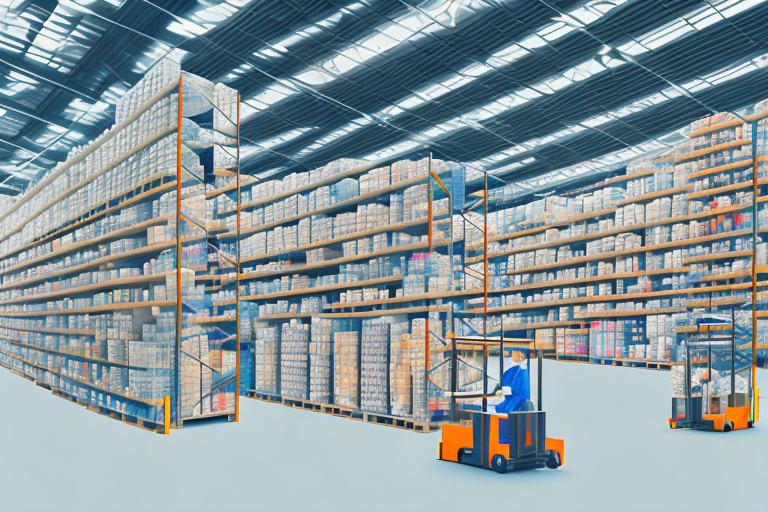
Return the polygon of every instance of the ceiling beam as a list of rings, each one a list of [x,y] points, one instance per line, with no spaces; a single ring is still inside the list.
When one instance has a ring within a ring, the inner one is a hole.
[[[0,144],[12,147],[16,149],[24,150],[37,154],[45,148],[42,146],[24,139],[18,139],[15,137],[10,140],[1,138],[0,139]]]
[[[0,108],[18,113],[44,123],[56,126],[65,129],[69,129],[73,122],[60,115],[52,114],[48,113],[44,118],[39,114],[36,109],[32,109],[9,98],[5,97],[0,97]]]
[[[60,89],[65,90],[90,102],[94,103],[98,100],[90,95],[77,90],[67,85],[71,74],[65,75],[61,73],[48,71],[46,66],[36,62],[27,62],[17,58],[14,62],[0,57],[0,63],[16,71],[35,79],[49,84]],[[29,68],[33,67],[34,71]]]

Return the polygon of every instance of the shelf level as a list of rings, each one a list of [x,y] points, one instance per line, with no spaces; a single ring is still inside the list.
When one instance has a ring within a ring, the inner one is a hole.
[[[76,242],[62,247],[49,253],[5,269],[0,270],[0,275],[5,275],[10,273],[17,272],[25,268],[36,265],[79,250],[106,242],[132,236],[146,231],[152,227],[162,225],[168,223],[169,215],[163,215],[125,228],[119,229],[104,235],[80,242]]]
[[[737,169],[744,167],[752,166],[754,162],[752,158],[741,160],[722,165],[700,170],[686,175],[689,180],[704,176]]]
[[[36,195],[74,165],[82,161],[118,133],[126,128],[137,119],[145,112],[164,97],[178,87],[177,82],[171,82],[156,93],[145,102],[132,114],[122,122],[117,124],[113,127],[105,134],[72,158],[67,160],[57,169],[52,173],[45,177],[10,208],[7,211],[0,214],[0,223],[7,217],[18,209],[30,199]]]
[[[312,264],[292,265],[289,264],[279,269],[274,269],[241,273],[240,280],[244,280],[257,279],[293,273],[297,273],[329,267],[361,260],[366,260],[379,257],[427,249],[429,248],[428,242],[420,242],[420,243],[392,246],[380,251],[375,251],[370,253],[338,258]],[[440,239],[433,242],[433,247],[449,246],[449,241]]]
[[[1,339],[11,344],[33,350],[38,350],[44,352],[60,355],[75,359],[81,359],[85,361],[91,362],[108,366],[124,367],[125,368],[146,370],[153,369],[169,369],[167,368],[148,367],[142,366],[132,365],[129,363],[123,363],[104,359],[93,356],[89,356],[84,354],[80,354],[62,350],[39,346],[0,336]]]
[[[156,401],[143,399],[121,392],[108,389],[86,380],[66,374],[53,368],[49,368],[23,357],[6,351],[0,350],[0,352],[21,362],[69,380],[78,384],[83,385],[95,390],[101,391],[109,395],[113,395],[124,399],[145,404],[151,406],[162,406],[163,400]]]
[[[625,250],[608,252],[574,258],[560,262],[536,265],[519,269],[511,269],[507,270],[508,274],[528,273],[543,270],[568,266],[572,266],[587,262],[613,258],[617,257],[663,249],[674,248],[689,245],[697,244],[727,238],[733,238],[741,236],[748,236],[752,234],[752,229],[743,229],[716,234],[662,243],[663,244],[649,245]]]
[[[529,252],[544,248],[557,247],[574,243],[596,239],[658,226],[679,223],[692,220],[700,219],[752,208],[751,204],[741,204],[731,205],[701,212],[640,223],[616,227],[608,230],[591,233],[545,242],[488,253],[489,258],[501,257],[524,252]],[[467,263],[476,263],[484,260],[483,256],[475,256],[466,258]]]
[[[124,190],[93,208],[91,212],[103,207],[105,209],[83,216],[72,224],[64,226],[36,240],[20,246],[4,254],[0,255],[0,259],[5,259],[18,253],[35,247],[43,243],[59,238],[65,234],[122,210],[140,203],[152,197],[176,188],[175,180],[162,183],[163,178],[169,177],[164,173],[158,173],[134,185],[129,190]],[[113,201],[131,193],[138,189],[150,184],[155,181],[161,181],[160,184],[123,201],[111,207],[108,205]]]
[[[382,233],[397,231],[414,227],[428,225],[428,217],[423,217],[418,219],[393,224],[389,224],[370,229],[347,234],[342,236],[303,245],[282,251],[241,258],[241,264],[273,258],[288,254],[301,252],[363,238]],[[445,213],[435,213],[434,216],[439,216]],[[438,218],[437,222],[442,222]]]
[[[362,281],[348,282],[322,287],[314,287],[256,295],[243,295],[239,298],[244,301],[255,301],[268,300],[292,296],[320,294],[331,291],[352,289],[402,281],[403,275],[398,275],[381,278]],[[228,304],[218,304],[222,306]]]
[[[683,153],[674,159],[674,163],[682,162],[689,159],[696,158],[719,151],[735,147],[739,147],[751,144],[751,138],[743,138],[740,139],[723,143],[685,153]]]
[[[328,213],[359,204],[364,204],[369,201],[377,198],[384,194],[423,183],[427,182],[427,176],[424,175],[401,181],[389,186],[367,194],[357,196],[337,203],[313,210],[263,224],[259,226],[240,230],[240,236],[250,236],[260,232],[268,231],[270,229],[297,221],[309,217]],[[229,231],[217,236],[221,239],[229,239],[237,237],[236,231]]]
[[[99,177],[141,151],[160,141],[163,138],[177,132],[177,126],[172,126],[154,135],[137,145],[131,148],[131,150],[122,155],[117,159],[104,166],[87,178],[77,183],[59,194],[50,201],[50,204],[55,204],[60,202],[67,197],[77,191],[94,181]],[[28,217],[23,221],[13,230],[0,236],[0,242],[20,231],[33,219],[37,217],[41,212],[36,212],[32,217]]]
[[[0,305],[31,302],[72,295],[92,291],[107,289],[116,289],[120,287],[132,285],[142,285],[165,281],[167,276],[175,275],[176,271],[146,276],[141,276],[108,280],[81,286],[69,288],[57,291],[36,295],[20,297],[3,301],[0,301]]]
[[[675,187],[647,193],[627,198],[619,202],[617,206],[623,206],[631,204],[634,204],[659,198],[678,194],[689,191],[693,186],[689,184],[683,186]]]
[[[4,312],[0,311],[0,317],[8,317],[12,318],[17,317],[43,316],[58,315],[88,314],[95,313],[107,313],[116,310],[158,307],[165,307],[176,306],[176,301],[141,301],[139,302],[120,302],[82,308],[77,308],[57,310],[47,310],[28,312],[14,312],[16,311]]]
[[[685,308],[652,308],[636,310],[607,310],[596,312],[592,312],[576,315],[576,319],[591,319],[612,318],[626,316],[642,316],[681,313],[687,312]]]

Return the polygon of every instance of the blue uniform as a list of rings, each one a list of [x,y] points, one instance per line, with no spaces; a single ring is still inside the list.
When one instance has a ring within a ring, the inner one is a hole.
[[[522,410],[524,405],[530,398],[530,392],[529,371],[527,367],[523,368],[519,365],[515,365],[505,371],[502,376],[501,386],[511,388],[511,394],[505,396],[505,400],[495,406],[496,413],[507,413]]]

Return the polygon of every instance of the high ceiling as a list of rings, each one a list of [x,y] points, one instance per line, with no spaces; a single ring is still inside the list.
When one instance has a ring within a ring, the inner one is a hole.
[[[0,0],[0,192],[13,194],[63,158],[71,146],[88,141],[111,125],[116,100],[158,60],[171,52],[185,70],[240,90],[242,97],[243,171],[264,177],[296,168],[314,168],[341,157],[374,159],[409,154],[426,147],[443,157],[463,161],[510,182],[522,182],[532,191],[557,175],[576,182],[621,165],[641,152],[659,150],[679,138],[673,131],[711,112],[743,109],[768,96],[768,67],[768,0],[591,0],[73,0]]]

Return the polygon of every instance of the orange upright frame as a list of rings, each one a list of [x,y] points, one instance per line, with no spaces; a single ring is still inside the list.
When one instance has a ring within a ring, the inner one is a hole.
[[[182,150],[182,118],[183,114],[182,109],[183,102],[182,81],[181,74],[179,78],[178,103],[177,150],[177,174],[176,178],[177,182],[176,213],[176,237],[177,241],[176,250],[176,298],[177,302],[176,321],[176,339],[177,340],[175,366],[176,364],[175,386],[176,404],[175,403],[176,415],[176,426],[181,427],[181,407],[180,386],[178,369],[180,365],[182,329],[182,301],[181,278],[182,252],[181,219],[182,175],[182,166],[181,162]]]

